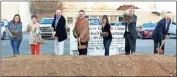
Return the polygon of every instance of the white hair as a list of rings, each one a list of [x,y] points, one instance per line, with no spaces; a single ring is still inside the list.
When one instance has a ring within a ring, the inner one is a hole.
[[[169,13],[167,13],[166,12],[165,17],[168,18],[172,19],[172,15]]]

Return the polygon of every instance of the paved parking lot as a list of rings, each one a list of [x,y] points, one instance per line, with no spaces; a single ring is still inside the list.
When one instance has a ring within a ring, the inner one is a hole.
[[[136,45],[137,49],[136,47],[137,51],[136,49],[137,54],[152,54],[153,52],[153,40],[151,39],[137,39],[137,47]],[[41,47],[41,53],[44,54],[54,54],[54,41],[52,40],[45,40],[45,44],[42,44]],[[171,55],[176,54],[176,39],[167,39],[165,45],[166,45],[165,50],[165,54],[167,54]],[[30,49],[29,42],[28,44],[28,39],[29,35],[28,34],[24,34],[24,37],[22,43],[20,47],[20,53],[24,55],[29,55],[31,54]],[[8,40],[2,40],[2,56],[4,57],[11,56],[12,54],[12,49],[10,43],[10,41]],[[70,39],[68,38],[69,39],[65,40],[65,45],[64,54],[67,55],[69,54],[70,42],[69,44]]]

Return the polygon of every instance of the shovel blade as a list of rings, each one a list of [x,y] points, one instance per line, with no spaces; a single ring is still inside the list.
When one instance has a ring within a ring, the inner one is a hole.
[[[162,54],[163,52],[164,51],[160,48],[156,48],[157,52],[159,52],[159,54]]]

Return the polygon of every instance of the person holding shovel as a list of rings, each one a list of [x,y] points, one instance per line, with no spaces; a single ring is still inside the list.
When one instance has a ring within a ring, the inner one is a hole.
[[[165,45],[164,42],[165,44],[164,40],[168,38],[168,35],[169,27],[171,23],[171,15],[168,13],[167,13],[165,18],[161,19],[157,24],[157,25],[152,34],[152,37],[154,41],[154,54],[159,54],[157,53],[162,54],[164,54],[164,49]],[[160,50],[158,50],[159,47]]]
[[[53,30],[52,34],[55,40],[54,45],[55,43],[54,47],[55,45],[55,49],[54,50],[56,55],[63,55],[64,51],[64,40],[68,39],[67,38],[66,23],[65,17],[62,15],[62,9],[57,9],[56,12],[55,16],[54,14],[54,19],[52,23],[52,26],[50,26],[54,29]]]
[[[87,50],[89,38],[89,25],[88,21],[85,17],[85,11],[84,10],[80,10],[79,12],[79,16],[78,17],[73,31],[74,35],[74,36],[78,41],[78,49],[79,55],[87,55]]]
[[[40,25],[37,21],[38,17],[35,15],[33,15],[31,16],[32,22],[30,25],[28,25],[27,31],[30,32],[29,42],[31,50],[31,54],[34,55],[39,55],[40,53],[40,43],[37,42],[42,39],[41,36]]]
[[[19,14],[16,14],[13,19],[13,20],[10,21],[6,27],[6,31],[8,32],[10,36],[9,35],[10,41],[10,43],[12,47],[13,51],[13,55],[15,58],[15,56],[20,54],[19,50],[20,46],[21,43],[23,38],[22,31],[22,24],[21,19]]]

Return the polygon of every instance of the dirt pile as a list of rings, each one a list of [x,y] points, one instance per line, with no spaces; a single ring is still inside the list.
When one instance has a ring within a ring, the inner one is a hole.
[[[38,56],[20,56],[2,59],[2,75],[5,76],[176,76],[176,56],[158,55],[131,55],[127,56],[125,55],[105,56],[66,56],[46,55],[42,55]]]

